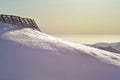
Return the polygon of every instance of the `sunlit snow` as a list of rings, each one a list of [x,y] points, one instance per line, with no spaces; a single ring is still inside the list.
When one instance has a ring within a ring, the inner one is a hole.
[[[56,38],[46,34],[39,31],[28,28],[19,27],[17,26],[13,26],[8,24],[4,24],[0,23],[0,80],[120,80],[120,75],[119,77],[120,71],[120,54],[116,54],[95,48],[90,47],[75,43],[62,40],[63,39]]]

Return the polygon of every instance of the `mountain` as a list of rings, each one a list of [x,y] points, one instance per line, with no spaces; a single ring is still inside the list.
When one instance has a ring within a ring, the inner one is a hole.
[[[120,42],[115,42],[117,43],[99,43],[88,45],[90,46],[101,49],[112,52],[119,53],[120,53]]]
[[[63,39],[56,38],[46,34],[39,31],[28,28],[25,28],[21,26],[15,26],[7,24],[0,23],[0,80],[120,80],[120,54],[115,54],[111,52],[106,51],[95,48],[82,45],[62,40]]]

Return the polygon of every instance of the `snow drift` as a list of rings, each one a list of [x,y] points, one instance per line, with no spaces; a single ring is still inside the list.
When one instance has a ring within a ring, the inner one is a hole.
[[[120,75],[119,77],[120,71],[120,55],[90,47],[85,46],[83,45],[65,41],[48,35],[32,29],[9,25],[0,23],[0,80],[120,80]]]

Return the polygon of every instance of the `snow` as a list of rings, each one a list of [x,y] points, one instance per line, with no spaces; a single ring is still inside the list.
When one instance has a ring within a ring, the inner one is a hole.
[[[109,45],[113,47],[111,48],[113,48],[120,52],[120,42],[116,42],[118,43],[112,43]]]
[[[101,49],[106,50],[111,52],[120,53],[120,42],[117,42],[113,43],[101,43],[91,44],[87,45],[90,46]]]
[[[0,23],[0,80],[120,80],[120,75],[119,77],[120,71],[120,54],[114,54],[114,53],[94,48],[71,42],[65,41],[61,39],[53,37],[44,33],[28,28],[24,28],[19,26],[15,26],[7,24]]]

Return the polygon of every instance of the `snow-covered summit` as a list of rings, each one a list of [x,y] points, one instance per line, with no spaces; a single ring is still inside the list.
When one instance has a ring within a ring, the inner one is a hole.
[[[115,42],[117,43],[99,43],[88,45],[90,46],[101,49],[106,50],[111,52],[120,53],[120,42]]]
[[[70,42],[59,39],[43,33],[39,31],[28,28],[18,27],[20,26],[14,26],[6,24],[0,23],[0,80],[120,80],[120,75],[119,77],[120,71],[120,55],[90,47],[85,46],[83,45]]]

